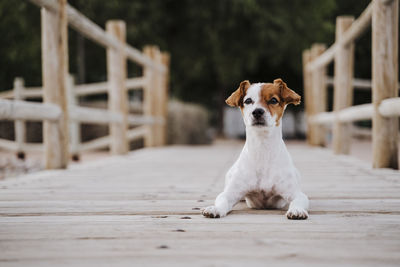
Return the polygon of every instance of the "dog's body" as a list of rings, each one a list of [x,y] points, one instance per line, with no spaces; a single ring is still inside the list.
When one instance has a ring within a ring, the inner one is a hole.
[[[248,207],[258,209],[283,208],[289,204],[288,210],[286,214],[289,219],[308,219],[308,197],[300,190],[300,175],[295,167],[282,139],[281,117],[288,103],[300,104],[300,96],[288,88],[282,80],[278,79],[272,83],[251,84],[247,81],[242,82],[239,88],[226,101],[229,105],[240,107],[246,127],[246,143],[238,159],[231,168],[226,175],[224,191],[218,195],[214,205],[203,209],[203,216],[214,218],[226,216],[239,201],[245,197]]]

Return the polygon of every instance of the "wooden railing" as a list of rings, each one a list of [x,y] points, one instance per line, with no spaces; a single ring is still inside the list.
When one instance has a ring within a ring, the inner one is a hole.
[[[336,42],[327,50],[323,44],[314,44],[311,49],[303,51],[303,70],[305,94],[305,103],[308,127],[307,137],[309,144],[322,146],[326,144],[326,135],[327,125],[333,125],[332,138],[332,144],[334,152],[340,154],[348,154],[351,143],[351,123],[355,121],[372,119],[373,167],[381,168],[388,167],[398,169],[398,140],[400,108],[400,100],[398,92],[398,0],[373,0],[356,21],[353,17],[345,16],[338,17],[336,23]],[[355,41],[372,23],[372,83],[364,80],[353,79]],[[353,87],[367,88],[370,83],[372,88],[372,103],[355,106],[351,106],[353,102]],[[327,85],[332,83],[332,80],[327,78],[327,66],[334,61],[333,94],[333,112],[327,112]]]
[[[169,55],[161,52],[156,46],[146,46],[142,52],[126,44],[125,25],[124,21],[108,21],[106,25],[106,32],[72,7],[67,4],[66,0],[29,0],[41,8],[43,87],[25,88],[23,79],[16,77],[13,90],[0,93],[0,119],[15,120],[15,141],[0,139],[0,148],[15,151],[21,158],[27,150],[40,150],[44,152],[46,169],[65,168],[70,157],[77,159],[80,152],[95,149],[110,147],[112,154],[123,154],[128,152],[130,141],[143,137],[145,146],[160,146],[166,144],[166,119],[168,95]],[[105,47],[107,51],[107,82],[88,84],[75,85],[72,77],[67,73],[68,67],[67,29],[68,24],[82,35]],[[80,139],[80,123],[105,124],[109,125],[110,135],[83,143]],[[28,120],[44,121],[43,134],[43,144],[32,144],[26,143],[26,133],[25,122]],[[91,108],[79,106],[79,97],[94,94],[108,94],[108,109]],[[128,91],[138,89],[143,89],[142,115],[129,114]],[[127,78],[126,60],[130,60],[143,67],[143,77]],[[43,103],[25,101],[30,98],[43,98]]]

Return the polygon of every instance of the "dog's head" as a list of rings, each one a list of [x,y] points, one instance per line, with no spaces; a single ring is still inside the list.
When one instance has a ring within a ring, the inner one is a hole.
[[[239,87],[230,97],[225,100],[227,104],[233,107],[240,107],[246,127],[252,127],[266,129],[265,127],[275,127],[279,126],[281,118],[285,109],[288,104],[292,104],[299,105],[301,97],[292,90],[287,87],[286,83],[281,80],[283,79],[277,79],[272,83],[261,83],[251,84],[248,80],[241,82]]]

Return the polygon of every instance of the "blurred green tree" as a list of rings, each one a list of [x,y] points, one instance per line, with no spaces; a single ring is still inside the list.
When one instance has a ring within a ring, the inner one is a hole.
[[[342,0],[320,0],[316,1],[300,0],[283,1],[277,0],[185,0],[181,1],[169,0],[116,0],[112,1],[96,0],[70,0],[69,3],[94,22],[103,27],[108,19],[121,19],[127,23],[127,39],[131,45],[140,49],[147,44],[156,44],[163,50],[171,52],[171,95],[182,100],[199,103],[207,107],[211,112],[214,125],[221,127],[224,100],[237,86],[243,80],[248,79],[253,82],[262,81],[271,81],[279,76],[286,81],[291,88],[301,93],[302,83],[301,52],[315,42],[322,42],[329,45],[334,41],[335,19],[337,15],[350,14],[357,17],[368,4],[367,0],[354,1]],[[2,37],[0,44],[0,90],[10,89],[14,76],[23,76],[30,85],[41,85],[40,42],[40,9],[26,1],[0,1],[0,30]],[[70,29],[69,41],[70,45],[70,72],[78,76],[78,82],[92,82],[106,80],[105,50],[92,42],[85,40]],[[358,77],[369,77],[370,71],[370,41],[357,43],[356,57],[363,67],[355,69]],[[129,63],[128,67],[130,76],[140,75],[140,68]]]

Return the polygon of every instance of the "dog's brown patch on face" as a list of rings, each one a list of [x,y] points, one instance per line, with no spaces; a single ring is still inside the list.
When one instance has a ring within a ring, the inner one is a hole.
[[[260,94],[261,94],[260,100],[262,105],[270,112],[271,116],[276,116],[276,125],[278,126],[284,111],[284,101],[282,101],[280,94],[280,88],[275,85],[271,83],[267,83],[262,85]],[[276,104],[273,99],[275,98],[277,100]]]
[[[292,90],[288,88],[284,82],[280,79],[276,79],[273,83],[266,83],[262,85],[260,94],[260,100],[262,105],[270,112],[272,116],[276,115],[276,125],[279,126],[279,122],[285,110],[285,106],[289,104],[293,104],[298,105],[300,102],[301,97],[296,93]]]

